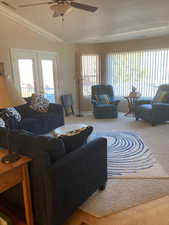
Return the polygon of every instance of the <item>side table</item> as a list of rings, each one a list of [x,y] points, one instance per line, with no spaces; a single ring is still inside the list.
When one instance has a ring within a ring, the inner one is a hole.
[[[135,97],[125,96],[127,97],[123,97],[127,100],[128,104],[128,111],[129,112],[125,113],[125,117],[126,116],[131,113],[134,113],[135,111],[135,103],[136,99],[140,98],[139,97]]]
[[[33,225],[33,217],[31,200],[30,187],[28,169],[28,164],[31,160],[31,159],[25,156],[23,156],[17,161],[13,163],[7,164],[5,164],[1,162],[1,158],[7,154],[7,150],[0,150],[0,193],[1,193],[13,187],[19,183],[23,184],[22,185],[24,202],[25,212],[26,224],[29,225]]]

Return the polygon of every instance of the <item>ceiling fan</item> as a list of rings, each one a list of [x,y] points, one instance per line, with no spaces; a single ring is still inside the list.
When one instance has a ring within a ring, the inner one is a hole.
[[[20,8],[35,6],[44,5],[50,5],[50,9],[53,11],[54,11],[53,17],[63,16],[69,12],[72,8],[75,8],[83,10],[90,12],[94,12],[99,8],[85,4],[80,3],[76,2],[73,1],[75,0],[50,0],[52,1],[45,2],[33,3],[31,4],[19,5]]]

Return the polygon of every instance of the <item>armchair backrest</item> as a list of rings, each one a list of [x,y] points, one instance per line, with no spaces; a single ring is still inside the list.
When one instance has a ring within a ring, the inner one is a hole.
[[[160,93],[164,92],[165,93],[165,97],[166,95],[169,103],[169,84],[164,84],[159,86],[156,94],[154,98],[153,97],[153,101],[158,101],[158,99],[160,95]]]
[[[96,85],[92,86],[92,99],[94,100],[96,95],[101,95],[106,94],[110,96],[110,97],[114,97],[114,93],[112,85]]]

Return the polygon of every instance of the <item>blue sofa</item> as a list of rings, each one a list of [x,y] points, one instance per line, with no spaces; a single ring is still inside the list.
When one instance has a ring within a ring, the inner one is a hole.
[[[39,135],[48,133],[53,130],[60,126],[63,126],[64,124],[64,117],[63,108],[61,104],[56,104],[50,103],[49,108],[47,113],[41,112],[36,112],[32,110],[29,106],[29,104],[30,98],[26,98],[27,104],[15,107],[17,111],[21,114],[22,120],[19,122],[17,122],[14,118],[10,118],[8,122],[8,125],[10,129],[22,129],[33,133]]]
[[[55,138],[44,136],[38,136],[22,131],[11,131],[9,138],[12,150],[22,155],[25,155],[32,158],[29,169],[33,207],[36,224],[43,225],[61,225],[70,217],[79,206],[83,203],[98,189],[104,190],[107,179],[107,140],[104,138],[99,138],[85,144],[69,153],[68,153],[63,141],[61,138]],[[22,192],[19,185],[0,195],[1,198],[4,198],[17,207],[23,207],[22,202]],[[6,128],[0,128],[0,147],[7,147],[6,138]]]
[[[166,85],[160,85],[154,98],[139,98],[139,99],[135,101],[135,116],[136,120],[142,119],[149,122],[154,126],[163,122],[168,121],[169,121],[169,85],[165,84]],[[168,96],[168,101],[163,102],[159,102],[157,101],[157,97],[161,91],[164,92],[166,92]]]

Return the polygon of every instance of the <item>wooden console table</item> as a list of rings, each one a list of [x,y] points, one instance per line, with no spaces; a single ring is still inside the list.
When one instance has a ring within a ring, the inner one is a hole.
[[[1,193],[13,187],[19,183],[22,183],[23,195],[24,200],[25,212],[26,224],[29,225],[33,225],[33,219],[32,208],[30,191],[30,187],[28,171],[28,162],[32,161],[31,160],[30,158],[23,156],[19,160],[13,163],[7,164],[2,163],[1,160],[0,161],[0,193]],[[7,150],[0,150],[0,159],[8,153]]]

